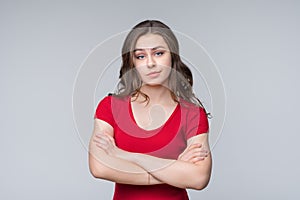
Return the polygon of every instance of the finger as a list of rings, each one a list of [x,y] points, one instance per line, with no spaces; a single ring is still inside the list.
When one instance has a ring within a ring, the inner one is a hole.
[[[99,139],[93,139],[93,140],[97,146],[97,144],[100,145],[105,146],[107,148],[109,145],[107,141],[105,139],[101,138]]]
[[[199,148],[203,145],[200,143],[193,143],[195,144],[191,144],[188,148],[188,149]]]
[[[187,148],[178,156],[178,160],[180,160],[187,161],[196,156],[197,155],[192,155],[195,153],[199,153],[202,147],[202,144],[200,143],[194,143],[192,144]]]
[[[194,147],[190,149],[189,149],[181,154],[181,158],[188,159],[190,159],[200,154],[201,150],[201,148],[197,147],[198,148]]]
[[[107,135],[107,137],[113,145],[114,143],[115,145],[115,140],[114,139],[111,135]]]
[[[196,151],[195,152],[191,153],[193,154],[185,155],[185,157],[182,157],[181,160],[190,162],[194,162],[198,160],[201,160],[206,159],[204,158],[208,156],[208,153],[204,152]]]
[[[109,135],[101,135],[101,138],[99,140],[102,144],[106,145],[107,154],[110,154],[112,150],[116,147],[114,141],[114,139]]]
[[[100,141],[101,140],[108,140],[104,138],[106,138],[105,135],[100,134],[96,134],[94,138],[92,139]]]
[[[108,141],[108,140],[105,136],[101,135],[96,135],[93,139],[93,141]]]
[[[113,140],[111,136],[107,135],[106,134],[105,139],[110,146],[115,146],[114,140]]]
[[[105,132],[101,134],[97,134],[101,137],[104,137],[110,140],[114,140],[114,138],[108,133]]]
[[[206,153],[206,154],[210,152],[206,149],[200,148],[195,148],[189,151],[192,151],[190,152],[197,153]]]
[[[106,135],[102,132],[98,132],[94,134],[97,136],[101,136]]]
[[[198,158],[194,158],[193,161],[194,163],[200,161],[204,160],[204,158],[202,157],[196,157]]]
[[[196,165],[202,162],[204,159],[202,160],[200,160],[193,163],[194,164]]]
[[[186,152],[184,156],[187,157],[191,158],[199,156],[201,153],[201,149],[199,148],[195,148],[193,149],[192,149],[187,152]]]
[[[199,153],[197,154],[192,154],[184,155],[181,159],[181,160],[186,161],[190,161],[198,157],[201,157]]]
[[[193,156],[196,157],[207,157],[208,153],[208,151],[207,150],[199,149],[195,149],[193,152]]]
[[[204,158],[208,156],[208,153],[202,153],[197,157],[201,157]]]
[[[108,135],[98,134],[95,136],[99,139],[97,140],[102,140],[107,142],[108,144],[110,142],[109,138],[106,136]]]
[[[196,158],[194,158],[187,161],[188,162],[195,164],[196,163],[200,161],[203,161],[204,159],[205,158],[198,157]]]
[[[107,146],[102,144],[96,143],[96,146],[101,149],[105,151],[107,154]]]
[[[179,158],[187,154],[189,154],[187,153],[193,149],[202,147],[201,146],[201,144],[200,143],[196,143],[191,145],[183,151],[179,156],[178,158]]]
[[[201,149],[201,151],[200,152],[205,154],[209,154],[210,151],[206,149]]]

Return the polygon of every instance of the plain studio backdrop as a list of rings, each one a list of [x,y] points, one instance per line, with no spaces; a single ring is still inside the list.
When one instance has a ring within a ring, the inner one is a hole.
[[[299,126],[300,56],[300,6],[299,1],[232,1],[81,1],[1,1],[0,2],[0,90],[1,94],[0,103],[1,116],[0,125],[1,136],[0,143],[0,199],[11,200],[23,199],[34,200],[70,199],[74,200],[91,199],[111,199],[113,191],[113,183],[93,178],[89,173],[87,152],[78,135],[73,119],[72,100],[73,86],[81,64],[94,47],[113,35],[127,30],[140,21],[147,19],[159,19],[175,30],[185,33],[203,45],[218,66],[226,90],[227,102],[226,106],[227,114],[221,137],[213,150],[213,173],[210,184],[202,191],[189,191],[191,199],[247,199],[300,199],[299,189],[300,175],[299,148],[300,130]],[[93,112],[86,127],[92,128]],[[118,77],[118,72],[110,74],[112,78]]]

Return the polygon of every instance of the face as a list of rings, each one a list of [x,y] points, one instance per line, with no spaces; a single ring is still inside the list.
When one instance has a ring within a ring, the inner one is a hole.
[[[167,86],[168,82],[168,78],[171,70],[171,55],[168,46],[162,37],[162,36],[155,34],[147,34],[142,36],[137,40],[133,55],[133,63],[142,79],[143,84],[152,85],[163,85]]]

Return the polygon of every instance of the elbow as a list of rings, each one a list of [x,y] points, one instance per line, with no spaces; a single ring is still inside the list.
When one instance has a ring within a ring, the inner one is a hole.
[[[107,171],[105,167],[104,166],[99,164],[98,162],[93,159],[91,159],[89,163],[89,170],[91,174],[94,178],[103,179],[105,179],[107,175]]]
[[[95,178],[101,178],[104,176],[99,172],[100,171],[95,168],[96,167],[91,167],[90,165],[90,171],[91,175]]]
[[[194,189],[197,190],[202,190],[206,188],[209,182],[205,182],[207,183],[200,183],[196,185],[195,185]]]
[[[98,168],[96,167],[90,166],[90,171],[91,175],[95,178],[102,179],[106,179],[107,175],[107,172],[103,169]]]
[[[193,189],[198,190],[202,190],[207,187],[208,183],[209,185],[210,175],[206,175],[204,176],[203,176],[194,181],[190,188]]]
[[[209,159],[207,165],[204,165],[202,169],[201,170],[197,170],[197,172],[195,173],[197,178],[193,179],[194,180],[193,182],[192,189],[198,190],[202,190],[208,186],[210,180],[211,174],[211,168],[212,170],[211,163],[211,159]]]

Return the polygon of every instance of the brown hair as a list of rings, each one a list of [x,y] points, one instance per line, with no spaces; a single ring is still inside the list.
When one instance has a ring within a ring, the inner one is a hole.
[[[123,44],[122,51],[122,63],[119,76],[120,82],[118,83],[117,96],[121,97],[138,95],[142,95],[145,99],[145,101],[149,101],[149,97],[144,93],[139,90],[142,85],[142,81],[134,67],[133,60],[133,52],[137,41],[140,37],[149,33],[156,34],[160,35],[164,39],[168,46],[171,54],[172,69],[169,78],[169,87],[172,97],[174,101],[179,102],[177,98],[180,98],[197,105],[203,107],[202,103],[200,101],[195,95],[192,90],[193,82],[193,77],[191,71],[188,66],[183,63],[179,55],[179,47],[177,39],[172,31],[168,26],[161,22],[156,20],[148,20],[141,22],[132,28],[132,29],[128,34]]]

